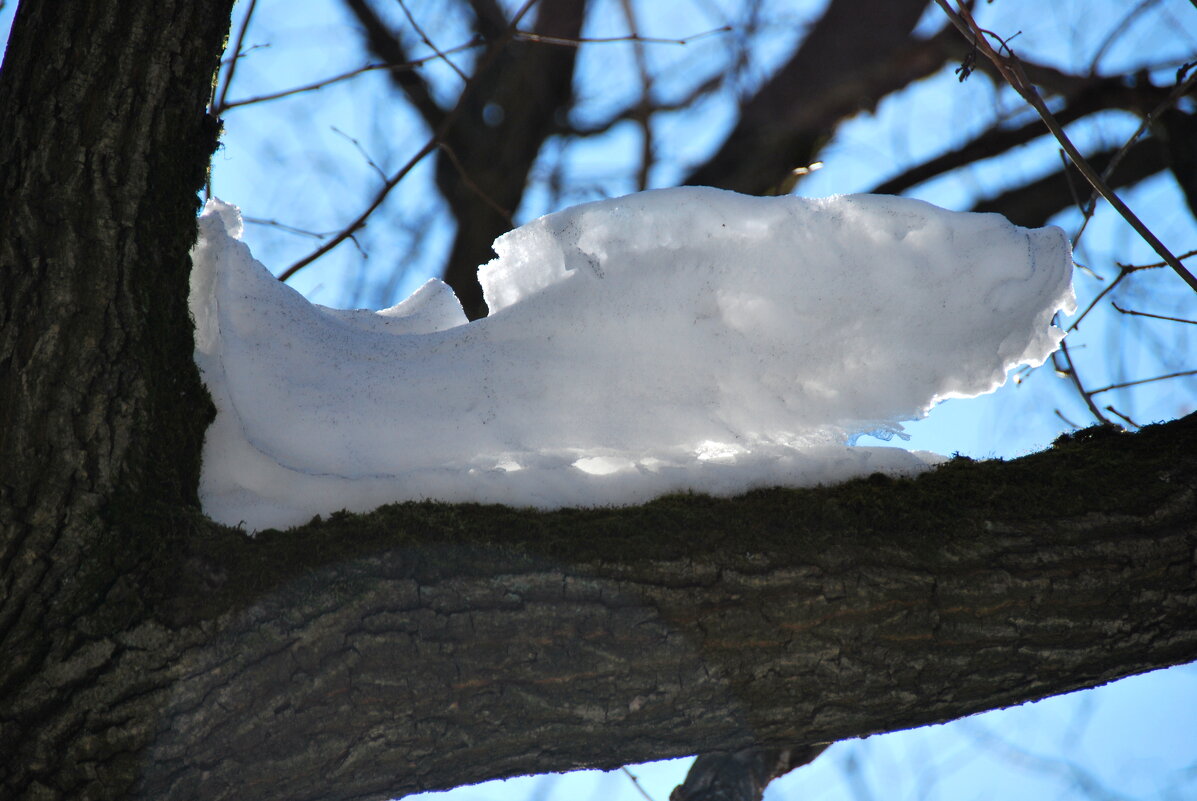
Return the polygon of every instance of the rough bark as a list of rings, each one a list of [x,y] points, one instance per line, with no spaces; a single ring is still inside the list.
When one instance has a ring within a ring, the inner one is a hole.
[[[482,506],[404,505],[252,538],[195,521],[167,560],[153,619],[114,622],[69,658],[27,681],[16,696],[18,719],[32,721],[56,685],[73,680],[87,689],[64,700],[78,716],[139,728],[153,743],[146,749],[114,754],[138,775],[135,798],[379,799],[495,777],[752,747],[786,748],[931,723],[1197,658],[1197,416],[1137,434],[1102,437],[1008,463],[957,462],[915,481],[867,480],[820,491],[770,490],[727,501],[682,495],[634,509],[541,513]],[[10,744],[18,765],[63,771],[62,763],[23,738]]]
[[[119,3],[20,3],[0,77],[0,443],[0,752],[0,796],[85,797],[100,785],[118,786],[132,775],[103,756],[130,750],[140,737],[111,706],[85,704],[96,662],[126,618],[142,615],[141,575],[163,545],[154,527],[155,508],[194,506],[207,398],[190,357],[193,348],[186,303],[196,199],[218,131],[203,111],[228,23],[230,0],[143,0]]]

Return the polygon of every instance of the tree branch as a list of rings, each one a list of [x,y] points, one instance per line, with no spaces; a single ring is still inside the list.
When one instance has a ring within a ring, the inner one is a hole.
[[[138,721],[150,709],[158,722],[156,743],[141,759],[140,797],[228,799],[382,798],[506,776],[746,748],[787,749],[951,719],[1197,658],[1197,416],[1134,433],[1083,432],[1049,451],[1007,463],[957,460],[916,480],[867,479],[827,489],[759,491],[731,500],[679,495],[636,508],[539,512],[473,505],[405,504],[252,538],[177,517],[170,566],[155,581],[154,618],[132,626],[89,659],[88,715]],[[38,707],[47,682],[70,681],[71,671],[24,679],[7,717],[22,721]],[[32,744],[16,740],[18,763]]]
[[[398,36],[391,31],[366,0],[344,0],[345,4],[364,28],[369,48],[377,57],[389,64],[402,65],[410,61],[410,57]],[[440,127],[447,113],[432,97],[428,84],[420,74],[411,69],[393,69],[388,73],[393,83],[402,90],[408,99],[430,128],[434,130]]]
[[[794,167],[812,163],[823,142],[827,140],[841,121],[874,105],[885,95],[937,70],[947,59],[945,31],[929,40],[917,40],[909,34],[927,5],[921,0],[833,0],[793,56],[743,107],[738,124],[716,154],[686,177],[686,184],[715,186],[751,194],[765,193],[778,186]]]
[[[1078,186],[1084,186],[1084,179],[1073,164],[1069,164],[1057,171],[1039,179],[1006,191],[996,197],[977,203],[971,210],[977,212],[994,212],[1002,214],[1016,224],[1026,227],[1038,227],[1046,224],[1053,215],[1076,204]],[[1142,139],[1130,148],[1106,182],[1110,187],[1117,188],[1133,185],[1168,168],[1166,154],[1160,142],[1154,138]],[[1093,155],[1089,160],[1095,169],[1103,171],[1121,148],[1113,148]]]

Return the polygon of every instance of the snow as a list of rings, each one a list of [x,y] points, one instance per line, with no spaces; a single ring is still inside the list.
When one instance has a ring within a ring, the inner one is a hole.
[[[547,508],[639,503],[675,490],[729,495],[762,486],[830,483],[875,472],[912,475],[938,460],[933,454],[848,444],[861,432],[899,433],[902,421],[923,417],[938,400],[991,392],[1014,366],[1042,364],[1064,335],[1050,323],[1056,310],[1073,311],[1070,246],[1059,228],[1022,229],[997,215],[953,213],[916,200],[882,196],[756,198],[705,187],[651,191],[575,207],[533,221],[496,240],[497,258],[479,270],[491,316],[468,324],[451,289],[432,279],[401,304],[379,312],[336,310],[313,304],[272,276],[242,244],[239,211],[219,201],[209,201],[194,251],[191,304],[197,327],[195,358],[219,411],[205,441],[200,492],[205,511],[215,520],[253,530],[294,525],[340,509],[363,512],[389,502],[422,499],[491,502]]]

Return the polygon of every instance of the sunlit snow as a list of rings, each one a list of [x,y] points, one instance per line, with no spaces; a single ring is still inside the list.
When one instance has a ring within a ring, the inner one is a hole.
[[[196,360],[219,409],[204,446],[201,497],[207,514],[219,521],[255,529],[293,525],[341,509],[364,511],[394,500],[433,499],[552,507],[638,503],[671,491],[692,490],[725,495],[761,486],[829,483],[877,471],[910,474],[926,468],[936,457],[887,447],[851,447],[851,437],[863,431],[894,432],[942,399],[989,393],[1019,364],[1041,364],[1063,337],[1050,318],[1073,307],[1069,244],[1059,228],[1022,229],[997,216],[949,212],[919,201],[885,196],[755,198],[704,187],[652,191],[579,206],[532,221],[495,241],[498,258],[479,269],[491,316],[468,324],[449,287],[432,279],[401,304],[379,312],[334,310],[314,304],[273,278],[240,240],[240,214],[234,207],[212,200],[201,218],[190,302],[197,326]]]

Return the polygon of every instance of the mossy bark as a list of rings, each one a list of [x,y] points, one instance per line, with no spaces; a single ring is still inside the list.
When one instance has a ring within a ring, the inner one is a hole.
[[[137,0],[115,3],[57,3],[28,0],[19,4],[0,77],[0,452],[0,570],[3,576],[0,639],[0,793],[4,797],[98,797],[133,780],[127,766],[104,755],[135,753],[146,734],[119,723],[108,708],[79,700],[111,663],[113,636],[149,614],[142,596],[145,577],[165,545],[154,509],[195,507],[201,442],[210,404],[191,359],[193,347],[186,302],[197,200],[218,129],[203,113],[228,24],[232,0]]]
[[[118,4],[25,2],[21,5],[0,82],[0,405],[0,797],[8,798],[379,798],[520,773],[595,766],[756,745],[788,747],[927,723],[1095,684],[1197,657],[1197,417],[1123,436],[1092,436],[1010,464],[957,462],[912,482],[876,478],[819,490],[768,490],[729,500],[677,495],[637,508],[544,513],[493,506],[408,504],[251,537],[204,520],[194,505],[199,443],[210,411],[192,362],[185,286],[196,199],[216,127],[202,115],[231,0],[135,0]]]

